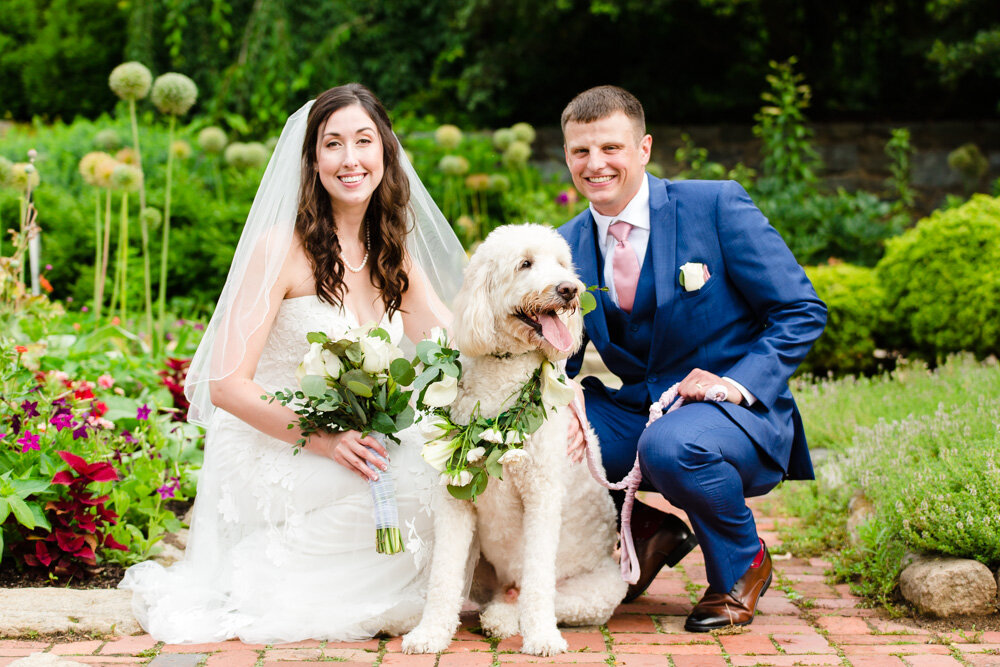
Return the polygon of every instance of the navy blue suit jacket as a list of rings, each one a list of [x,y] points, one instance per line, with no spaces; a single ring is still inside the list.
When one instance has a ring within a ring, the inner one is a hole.
[[[653,262],[656,304],[653,343],[648,359],[639,359],[609,339],[605,310],[599,298],[597,308],[585,316],[585,334],[599,352],[608,369],[623,381],[621,390],[607,392],[627,410],[648,403],[696,367],[731,378],[744,386],[758,400],[749,408],[728,402],[717,404],[792,479],[813,479],[813,471],[799,414],[787,382],[825,326],[826,308],[787,246],[741,186],[733,181],[667,181],[648,176],[650,193],[650,258]],[[582,280],[588,285],[600,285],[603,268],[593,217],[589,208],[557,230],[568,242]],[[688,293],[679,283],[679,267],[687,262],[704,263],[711,274],[703,288]],[[577,375],[582,361],[582,349],[566,365],[570,376]]]

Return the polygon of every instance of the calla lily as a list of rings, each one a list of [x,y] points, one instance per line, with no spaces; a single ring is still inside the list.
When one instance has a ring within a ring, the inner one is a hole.
[[[422,418],[419,423],[419,430],[426,441],[433,441],[438,439],[447,434],[447,423],[440,419],[427,415]]]
[[[457,397],[458,383],[458,379],[449,375],[445,375],[442,379],[435,382],[427,386],[425,392],[423,402],[426,405],[433,407],[445,407],[450,405]]]
[[[546,363],[542,372],[542,385],[541,390],[543,403],[550,407],[563,407],[569,405],[575,397],[575,392],[564,380],[562,375],[552,364]]]
[[[426,443],[421,450],[421,456],[429,465],[439,472],[444,471],[453,453],[458,447],[459,444],[457,440],[445,441],[436,440]]]

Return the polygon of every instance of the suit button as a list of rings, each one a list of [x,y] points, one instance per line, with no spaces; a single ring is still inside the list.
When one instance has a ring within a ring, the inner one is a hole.
[[[648,377],[648,382],[653,383],[657,382],[658,379],[657,376],[653,375]]]
[[[632,324],[631,326],[630,324],[630,331],[635,332],[637,332],[639,328],[640,327],[636,324]]]

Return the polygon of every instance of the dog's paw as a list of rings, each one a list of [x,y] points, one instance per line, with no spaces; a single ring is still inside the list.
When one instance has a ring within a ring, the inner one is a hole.
[[[518,607],[514,604],[499,602],[492,602],[480,613],[480,624],[485,633],[491,637],[502,639],[515,635],[519,632]]]
[[[521,651],[522,653],[545,657],[551,656],[568,651],[568,644],[561,634],[557,630],[553,630],[525,635]]]
[[[417,654],[438,653],[446,649],[450,643],[451,639],[450,633],[431,630],[421,625],[419,625],[403,637],[402,642],[402,649],[404,653],[411,654]]]

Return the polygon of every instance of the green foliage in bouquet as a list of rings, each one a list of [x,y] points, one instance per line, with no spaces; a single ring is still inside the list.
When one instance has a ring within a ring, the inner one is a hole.
[[[894,331],[895,345],[932,361],[951,352],[970,351],[981,357],[1000,353],[1000,198],[977,195],[964,205],[944,211],[937,211],[901,236],[889,242],[886,255],[877,266],[878,275],[886,293],[886,309],[894,314],[899,325]]]
[[[375,431],[399,443],[395,434],[413,424],[415,413],[409,402],[412,391],[403,389],[415,380],[414,366],[392,345],[389,335],[384,329],[376,328],[358,339],[344,338],[333,340],[323,332],[310,332],[307,337],[311,348],[299,371],[300,391],[276,391],[273,396],[262,396],[271,403],[275,400],[296,410],[302,435],[297,444],[304,447],[309,436],[323,429],[356,430],[365,435]]]

